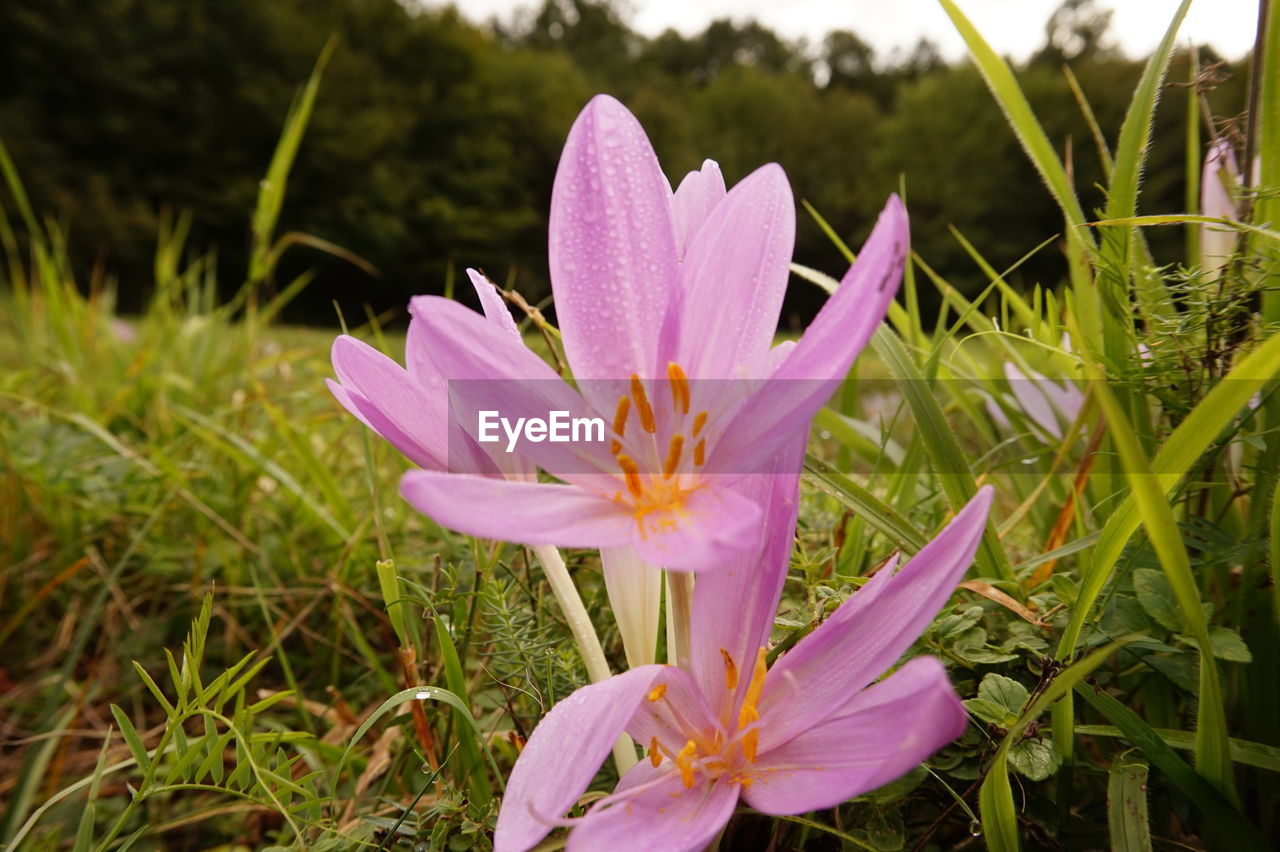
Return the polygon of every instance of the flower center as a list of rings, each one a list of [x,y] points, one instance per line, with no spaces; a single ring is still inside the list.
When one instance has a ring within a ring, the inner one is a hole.
[[[704,409],[691,416],[691,385],[683,369],[672,361],[666,370],[671,399],[669,417],[660,422],[643,382],[637,374],[631,375],[629,392],[619,398],[612,425],[611,452],[615,457],[624,491],[618,490],[615,500],[630,503],[642,528],[647,517],[653,513],[682,512],[685,498],[699,486],[699,473],[706,460],[706,441],[705,430],[708,414]],[[627,432],[633,410],[640,429]],[[669,434],[658,435],[661,424]]]
[[[739,709],[735,724],[730,726],[722,716],[720,727],[712,734],[693,728],[669,703],[664,706],[666,721],[677,730],[684,732],[688,739],[677,752],[663,743],[655,735],[651,740],[647,754],[653,766],[658,768],[665,759],[672,762],[686,789],[692,789],[699,774],[711,781],[728,773],[732,782],[748,787],[753,783],[758,772],[752,768],[757,759],[760,726],[758,705],[767,672],[765,647],[760,647],[752,669],[751,678]],[[732,699],[739,681],[738,668],[727,650],[720,649],[725,665],[725,690]],[[655,704],[664,700],[667,686],[659,683],[649,692],[648,701]]]

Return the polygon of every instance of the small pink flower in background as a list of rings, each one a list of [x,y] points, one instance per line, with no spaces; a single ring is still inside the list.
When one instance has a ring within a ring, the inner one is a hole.
[[[1025,372],[1013,362],[1004,362],[1004,372],[1014,396],[1021,410],[1046,437],[1061,441],[1064,435],[1064,424],[1068,426],[1075,421],[1084,403],[1084,393],[1066,378],[1060,383],[1050,379],[1037,371],[1029,369]]]
[[[972,560],[985,526],[993,492],[985,487],[935,539],[899,570],[886,566],[770,668],[766,664],[766,648],[786,574],[796,518],[794,476],[757,477],[753,485],[766,508],[765,545],[758,562],[740,559],[720,571],[700,574],[695,586],[691,656],[679,666],[646,665],[580,689],[556,705],[534,730],[509,779],[495,833],[496,852],[522,852],[536,845],[555,825],[571,825],[568,850],[698,850],[704,848],[729,819],[740,798],[761,813],[784,815],[828,808],[896,779],[958,736],[966,725],[966,714],[937,659],[916,657],[879,682],[872,682],[897,661],[943,607]],[[618,735],[625,730],[648,750],[648,757],[625,774],[612,794],[592,804],[585,817],[567,822],[561,818],[587,788]],[[795,461],[794,447],[780,456],[780,472]]]
[[[1232,145],[1228,139],[1220,137],[1213,142],[1205,159],[1201,185],[1201,215],[1235,221],[1239,217],[1238,200],[1242,177]],[[1201,250],[1202,264],[1207,272],[1216,275],[1235,253],[1240,232],[1227,226],[1206,224],[1201,227]]]
[[[907,218],[899,199],[892,196],[857,262],[798,343],[772,346],[794,242],[794,201],[781,168],[767,164],[727,191],[717,166],[709,161],[672,192],[640,124],[618,101],[599,95],[588,104],[571,129],[555,181],[550,219],[550,263],[556,314],[577,390],[569,386],[507,327],[511,318],[490,288],[477,283],[486,317],[437,296],[414,298],[406,370],[346,337],[335,344],[336,393],[348,408],[424,468],[404,475],[401,492],[414,506],[440,523],[472,535],[536,545],[601,548],[608,573],[612,565],[641,563],[678,570],[710,569],[757,547],[762,508],[740,492],[737,483],[798,434],[802,434],[882,319],[899,285],[907,249]],[[457,430],[473,430],[477,412],[493,409],[521,414],[559,410],[600,417],[611,425],[610,440],[596,444],[522,443],[523,463],[499,471],[500,459]],[[537,482],[531,475],[534,463],[564,483]]]

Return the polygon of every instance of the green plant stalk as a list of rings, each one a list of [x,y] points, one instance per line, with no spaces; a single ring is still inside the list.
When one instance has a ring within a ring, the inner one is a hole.
[[[600,642],[559,550],[555,546],[532,546],[531,548],[540,564],[577,645],[589,678],[593,682],[600,682],[610,677],[611,673]],[[637,762],[634,744],[630,737],[624,733],[614,747],[613,752],[618,772],[623,774]]]
[[[1193,48],[1189,62],[1189,77],[1187,93],[1184,150],[1184,181],[1185,185],[1184,210],[1189,213],[1200,209],[1201,150],[1200,131],[1200,105],[1196,82],[1199,71],[1197,55]],[[1200,240],[1200,227],[1189,223],[1185,230],[1185,263],[1199,266],[1202,262]]]

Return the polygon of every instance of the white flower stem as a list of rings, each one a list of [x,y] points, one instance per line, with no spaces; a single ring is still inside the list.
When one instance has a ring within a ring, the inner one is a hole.
[[[565,617],[583,660],[589,678],[593,683],[607,680],[611,675],[602,647],[560,552],[553,546],[533,546],[532,550],[537,558]],[[613,750],[615,763],[620,774],[624,773],[637,762],[634,742],[625,732],[620,737]]]
[[[668,661],[672,666],[690,658],[690,631],[694,577],[692,573],[667,571],[668,590],[668,607],[667,611],[668,625]]]

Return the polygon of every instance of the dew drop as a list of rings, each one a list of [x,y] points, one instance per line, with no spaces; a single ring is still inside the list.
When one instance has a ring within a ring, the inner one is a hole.
[[[415,699],[420,700],[427,700],[431,697],[431,693],[427,691],[420,691],[415,694]]]
[[[982,831],[980,823],[976,820],[971,820],[969,827],[970,836],[977,837],[982,836]]]

